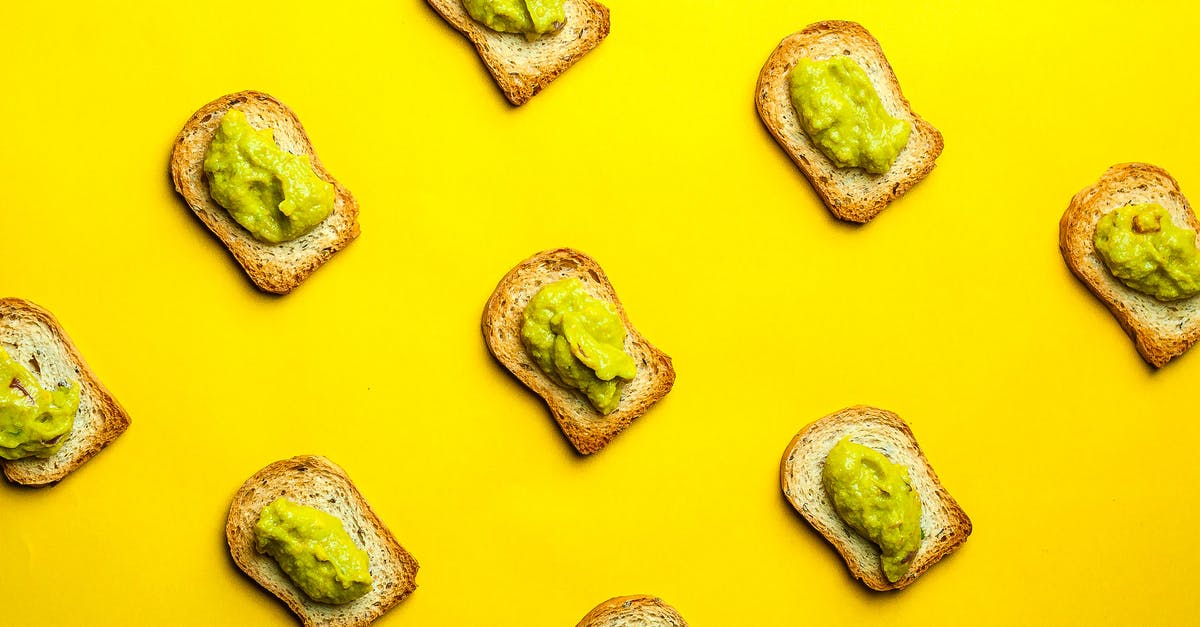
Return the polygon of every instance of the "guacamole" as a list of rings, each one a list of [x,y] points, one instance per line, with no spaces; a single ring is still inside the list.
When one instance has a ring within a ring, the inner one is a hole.
[[[1095,245],[1097,252],[1110,272],[1128,287],[1163,301],[1184,299],[1200,293],[1200,253],[1197,249],[1195,231],[1175,225],[1166,209],[1156,204],[1122,206],[1099,219],[1095,232]]]
[[[372,578],[369,571],[369,555],[355,545],[339,519],[325,512],[295,503],[281,496],[263,508],[255,528],[257,550],[273,557],[288,576],[305,594],[315,601],[336,604],[346,603],[365,595],[372,587]]]
[[[790,76],[791,98],[803,129],[817,148],[839,168],[860,167],[869,172],[879,174],[887,171],[908,141],[911,131],[911,125],[888,114],[863,68],[847,56],[837,56],[824,61],[815,61],[805,58],[800,59]]]
[[[541,370],[557,383],[581,391],[598,411],[606,415],[615,410],[619,403],[621,388],[619,380],[632,380],[636,375],[636,363],[623,349],[627,331],[610,303],[587,295],[579,278],[569,278],[545,285],[540,289],[525,308],[521,334],[524,344]]]
[[[564,0],[463,0],[463,5],[472,18],[490,28],[500,32],[524,34],[527,40],[534,41],[543,35],[559,31],[565,22]]]
[[[242,111],[232,108],[224,116],[215,134],[203,163],[212,198],[257,239],[275,244],[296,239],[310,231],[333,212],[335,201],[335,188],[316,175],[307,156],[295,155],[282,150],[274,141],[272,128],[257,130],[250,125]]]
[[[907,467],[893,463],[880,453],[870,448],[850,441],[849,436],[840,440],[828,454],[822,474],[822,482],[839,516],[858,533],[878,545],[882,552],[882,569],[889,582],[896,582],[908,571],[910,563],[921,545],[923,534],[920,524],[922,509],[920,498],[911,488]]]
[[[72,430],[80,402],[80,386],[76,381],[62,382],[50,390],[44,389],[26,367],[14,360],[4,348],[0,347],[0,429],[0,458],[11,460],[33,457],[48,458],[63,446],[67,434]]]

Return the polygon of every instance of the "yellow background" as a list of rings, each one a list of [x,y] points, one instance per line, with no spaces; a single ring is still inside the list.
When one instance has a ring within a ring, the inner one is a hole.
[[[570,625],[609,596],[651,592],[674,604],[693,625],[1181,623],[1196,618],[1197,508],[1196,350],[1157,373],[1144,364],[1106,309],[1068,272],[1056,248],[1058,221],[1071,196],[1116,162],[1141,160],[1164,166],[1195,199],[1200,193],[1196,9],[1177,3],[957,3],[611,0],[612,35],[523,108],[508,106],[468,42],[421,2],[213,2],[9,3],[0,19],[0,224],[6,259],[0,294],[29,298],[53,311],[134,420],[126,435],[56,487],[36,491],[0,484],[0,580],[6,624],[295,624],[287,608],[239,573],[227,555],[223,532],[228,500],[244,479],[270,462],[297,454],[320,453],[342,465],[421,566],[418,591],[379,622],[388,625]],[[242,88],[270,92],[298,112],[324,163],[360,200],[362,236],[291,295],[261,294],[171,189],[166,166],[174,136],[194,109]],[[915,110],[943,131],[947,147],[931,176],[865,227],[837,222],[760,124],[752,104],[756,73],[781,38],[822,18],[859,20],[880,40]],[[539,400],[489,357],[478,328],[483,303],[506,270],[537,251],[562,245],[582,249],[605,267],[639,330],[674,358],[679,378],[672,393],[598,455],[577,457]],[[852,580],[838,555],[783,501],[776,473],[788,439],[811,420],[858,402],[889,408],[908,420],[939,475],[976,524],[967,544],[901,594],[875,594]]]

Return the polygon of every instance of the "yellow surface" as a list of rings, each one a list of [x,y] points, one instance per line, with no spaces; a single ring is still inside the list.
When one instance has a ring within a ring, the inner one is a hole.
[[[1199,199],[1196,57],[1197,10],[1177,3],[836,3],[766,0],[674,2],[611,0],[614,33],[593,53],[521,109],[507,106],[467,42],[419,0],[381,2],[9,3],[0,22],[4,93],[0,101],[0,226],[8,260],[0,293],[29,298],[52,310],[134,419],[126,435],[57,487],[37,491],[0,484],[0,566],[5,624],[294,625],[289,610],[236,571],[225,550],[223,528],[228,500],[243,480],[271,461],[303,453],[322,453],[342,465],[421,566],[418,590],[380,624],[568,626],[611,595],[653,592],[677,606],[693,625],[1183,623],[1200,611],[1194,588],[1197,464],[1196,351],[1153,373],[1103,306],[1070,275],[1057,252],[1057,223],[1071,196],[1116,162],[1142,160],[1162,165]],[[192,111],[222,94],[250,87],[271,93],[296,109],[327,166],[360,200],[362,237],[284,299],[260,294],[172,190],[165,170],[173,138]],[[865,228],[838,223],[762,127],[751,104],[756,74],[779,39],[813,21],[832,18],[860,20],[880,39],[915,109],[944,132],[947,148],[931,176]],[[488,357],[477,326],[483,303],[504,272],[535,251],[565,245],[580,248],[604,265],[639,330],[674,358],[679,377],[674,392],[597,456],[575,456],[539,400]],[[901,594],[874,594],[852,580],[840,559],[783,501],[776,476],[779,457],[792,435],[811,420],[856,402],[891,408],[909,421],[936,470],[976,523],[968,544]],[[262,58],[238,47],[265,27],[288,53]],[[604,213],[606,229],[578,217],[582,208]]]

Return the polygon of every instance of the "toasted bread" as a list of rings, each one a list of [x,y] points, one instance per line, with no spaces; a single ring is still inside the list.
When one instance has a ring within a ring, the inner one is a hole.
[[[124,432],[130,424],[130,417],[95,375],[58,322],[49,312],[30,302],[14,298],[0,299],[0,342],[14,360],[26,366],[43,387],[51,388],[70,379],[80,384],[80,402],[73,426],[61,448],[48,458],[29,458],[18,460],[0,460],[5,476],[14,483],[32,486],[43,486],[56,483],[94,456]]]
[[[633,327],[608,278],[594,260],[575,250],[563,248],[540,253],[522,262],[504,276],[487,302],[482,319],[482,330],[487,347],[494,357],[522,382],[545,401],[563,432],[581,454],[591,454],[601,449],[630,424],[671,390],[675,377],[671,359],[652,345]],[[634,360],[638,369],[635,378],[624,386],[617,409],[606,416],[598,413],[583,394],[560,385],[546,375],[533,360],[523,343],[521,334],[526,306],[543,285],[569,277],[578,277],[590,296],[612,303],[627,331],[625,350]]]
[[[1073,197],[1060,221],[1059,246],[1065,262],[1078,279],[1104,303],[1134,342],[1138,351],[1154,367],[1163,367],[1173,358],[1187,351],[1200,337],[1200,298],[1196,297],[1165,303],[1128,287],[1110,273],[1095,249],[1095,228],[1105,214],[1123,206],[1134,204],[1157,203],[1168,211],[1174,223],[1200,233],[1200,223],[1176,182],[1164,169],[1144,163],[1124,163],[1110,167],[1096,183],[1085,188]]]
[[[785,451],[781,463],[781,481],[784,494],[793,507],[842,554],[853,575],[874,590],[901,589],[911,584],[927,569],[963,544],[973,530],[970,519],[943,486],[921,450],[907,424],[892,412],[866,406],[855,406],[826,416],[808,425],[795,436]],[[905,576],[897,582],[889,582],[882,571],[880,550],[876,545],[856,532],[838,516],[823,486],[822,472],[826,458],[835,444],[845,436],[850,436],[852,441],[880,452],[893,462],[907,466],[912,488],[919,495],[922,505],[921,525],[923,540]]]
[[[767,60],[760,73],[756,90],[756,105],[761,119],[771,134],[804,174],[832,213],[840,219],[861,223],[871,220],[889,204],[929,174],[943,149],[942,134],[912,110],[877,40],[858,23],[843,21],[826,21],[813,24],[785,38]],[[860,168],[838,168],[814,144],[803,129],[790,96],[790,74],[800,58],[822,60],[841,55],[849,56],[864,69],[889,114],[913,125],[910,137],[888,172],[873,175]]]
[[[353,196],[324,168],[298,118],[289,108],[269,95],[254,91],[244,91],[224,96],[206,105],[191,116],[176,139],[170,161],[170,171],[176,190],[200,219],[224,244],[256,285],[264,291],[280,294],[287,294],[359,235],[358,206]],[[244,112],[250,124],[257,129],[273,128],[275,142],[285,151],[299,155],[307,155],[316,174],[336,189],[334,211],[312,230],[299,238],[277,244],[260,241],[233,219],[229,212],[212,199],[203,169],[203,163],[214,135],[226,111],[236,108]]]
[[[271,464],[250,477],[235,494],[229,511],[226,532],[230,552],[235,562],[242,571],[289,606],[306,626],[334,626],[343,627],[368,625],[400,602],[416,588],[415,578],[420,565],[396,540],[341,468],[321,456],[299,456]],[[368,594],[346,604],[332,605],[313,601],[291,581],[273,558],[256,550],[255,526],[263,508],[278,497],[285,497],[296,503],[321,510],[340,519],[349,535],[358,547],[368,553],[373,584]]]
[[[467,12],[461,0],[427,0],[431,7],[475,45],[479,55],[508,100],[514,105],[524,104],[593,49],[608,35],[610,27],[609,9],[595,0],[564,0],[566,22],[562,29],[531,42],[520,34],[497,32],[474,20]]]
[[[646,595],[633,595],[613,598],[598,605],[578,623],[577,627],[688,627],[687,623],[675,609],[658,598]]]

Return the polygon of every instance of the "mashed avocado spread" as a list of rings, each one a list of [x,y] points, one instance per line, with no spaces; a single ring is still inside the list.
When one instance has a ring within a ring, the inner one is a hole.
[[[255,528],[258,551],[274,558],[291,580],[315,601],[335,604],[346,603],[362,596],[371,589],[372,579],[369,570],[369,555],[355,545],[339,519],[325,512],[295,503],[281,497],[263,508]]]
[[[77,382],[63,382],[51,390],[44,389],[30,371],[12,358],[4,348],[0,346],[0,382],[4,383],[0,391],[0,458],[11,460],[33,457],[49,458],[63,446],[66,435],[72,430],[80,402],[80,388]]]
[[[307,156],[295,155],[281,149],[274,140],[272,128],[257,130],[250,125],[242,111],[231,108],[224,116],[215,134],[204,161],[203,169],[208,178],[210,194],[217,203],[229,211],[232,217],[258,239],[270,243],[279,243],[295,239],[308,232],[332,213],[335,202],[335,188],[316,175]]]
[[[464,6],[472,18],[490,28],[500,32],[524,34],[527,40],[534,41],[543,35],[555,32],[564,26],[565,18],[564,0],[463,0]]]
[[[815,61],[805,58],[800,59],[790,76],[791,98],[803,129],[820,151],[839,168],[860,167],[869,172],[879,174],[887,171],[908,141],[911,131],[911,125],[888,114],[863,68],[847,56],[837,56],[824,61]]]
[[[620,318],[609,303],[587,295],[579,278],[569,278],[548,284],[541,288],[525,308],[522,339],[534,360],[549,377],[560,384],[583,392],[595,408],[603,414],[611,413],[618,406],[621,392],[617,379],[632,380],[636,375],[636,363],[623,349],[627,332]]]
[[[1155,203],[1121,207],[1103,216],[1098,223],[1095,232],[1095,248],[1111,273],[1128,287],[1163,301],[1183,299],[1200,293],[1200,252],[1196,248],[1196,232],[1175,225],[1166,209]]]
[[[911,488],[907,467],[893,463],[880,453],[870,448],[850,441],[846,436],[836,444],[827,456],[822,475],[822,482],[839,516],[861,535],[878,545],[882,552],[882,570],[890,582],[898,581],[909,569],[910,563],[920,546],[923,536],[920,524],[922,506],[919,497]]]

